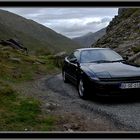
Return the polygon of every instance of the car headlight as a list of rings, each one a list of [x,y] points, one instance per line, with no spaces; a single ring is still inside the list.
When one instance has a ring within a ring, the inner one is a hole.
[[[94,80],[99,81],[99,79],[93,72],[87,71],[86,73],[91,80]]]
[[[94,80],[99,81],[99,78],[96,76],[90,76],[90,79]]]
[[[102,78],[111,78],[111,74],[110,76],[109,72],[97,72],[96,75],[97,77]]]

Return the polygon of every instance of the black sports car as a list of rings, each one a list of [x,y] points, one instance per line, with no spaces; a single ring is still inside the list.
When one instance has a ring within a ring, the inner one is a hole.
[[[133,92],[138,93],[140,90],[140,67],[136,65],[130,64],[119,55],[119,54],[112,50],[108,48],[82,48],[84,49],[79,49],[75,50],[72,54],[65,58],[62,70],[62,73],[64,82],[66,82],[70,81],[77,85],[78,89],[79,96],[84,99],[86,99],[87,98],[89,94],[101,96],[107,96],[112,95],[110,96],[128,95],[132,95]]]

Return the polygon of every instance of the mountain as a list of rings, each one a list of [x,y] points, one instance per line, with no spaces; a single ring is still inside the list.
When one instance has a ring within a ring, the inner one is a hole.
[[[74,41],[78,43],[82,46],[85,47],[89,47],[100,38],[106,33],[106,28],[104,28],[94,33],[90,32],[86,34],[83,36],[77,37],[72,39],[74,40]]]
[[[108,47],[113,49],[119,53],[123,56],[128,56],[129,60],[138,63],[140,63],[140,9],[138,8],[119,8],[118,11],[118,15],[115,16],[107,27],[106,32],[107,33],[94,44],[93,43],[92,47]]]
[[[0,40],[12,38],[15,38],[22,42],[24,46],[28,48],[31,51],[37,51],[41,49],[45,51],[47,50],[49,52],[55,52],[53,53],[64,51],[69,52],[76,48],[80,48],[81,46],[77,44],[70,39],[56,32],[49,28],[38,23],[34,21],[20,16],[7,11],[1,10],[0,11]],[[47,19],[46,20],[47,22]]]

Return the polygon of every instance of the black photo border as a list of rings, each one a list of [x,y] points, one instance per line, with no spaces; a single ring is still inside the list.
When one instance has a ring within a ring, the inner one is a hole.
[[[41,138],[140,138],[140,131],[133,131],[135,132],[129,131],[122,131],[116,132],[118,131],[110,132],[103,131],[93,132],[71,132],[73,133],[65,132],[24,132],[12,132],[6,131],[8,132],[2,132],[1,130],[0,134],[0,138],[38,138],[36,139]],[[18,1],[0,1],[0,7],[101,7],[99,8],[108,7],[108,8],[115,7],[119,8],[122,7],[140,7],[140,2],[138,1],[67,1],[69,0],[63,1],[24,1],[20,0]]]
[[[99,0],[93,1],[95,0],[91,1],[92,0],[88,1],[89,0],[81,1],[75,1],[77,0],[72,1],[68,0],[62,1],[57,1],[51,0],[53,1],[49,1],[45,0],[47,1],[42,0],[44,1],[39,0],[33,1],[28,0],[24,1],[20,0],[14,1],[4,1],[4,0],[2,1],[0,0],[0,7],[29,7],[41,7],[39,6],[44,7],[136,7],[140,6],[140,2],[138,1],[115,1],[117,0],[111,1],[104,1],[106,0],[98,1]]]

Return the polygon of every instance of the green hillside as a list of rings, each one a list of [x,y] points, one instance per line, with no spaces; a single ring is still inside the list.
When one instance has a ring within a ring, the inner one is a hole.
[[[15,89],[15,87],[18,87],[18,84],[24,84],[26,82],[35,80],[38,76],[47,75],[57,72],[58,70],[54,65],[52,60],[50,58],[49,60],[49,55],[47,56],[40,55],[37,56],[33,54],[28,55],[25,53],[19,50],[13,49],[9,46],[4,46],[0,45],[0,109],[0,131],[14,131],[41,130],[51,130],[55,121],[56,121],[56,117],[54,120],[54,117],[47,114],[41,110],[41,104],[39,100],[26,96]]]
[[[59,34],[52,30],[32,20],[24,18],[20,16],[7,11],[1,10],[0,11],[0,40],[3,39],[16,38],[20,40],[23,44],[26,47],[32,52],[36,50],[37,51],[41,49],[49,52],[50,51],[55,53],[58,52],[64,51],[69,52],[76,48],[77,48],[81,47],[70,39],[60,34]],[[46,20],[47,22],[47,19]]]

